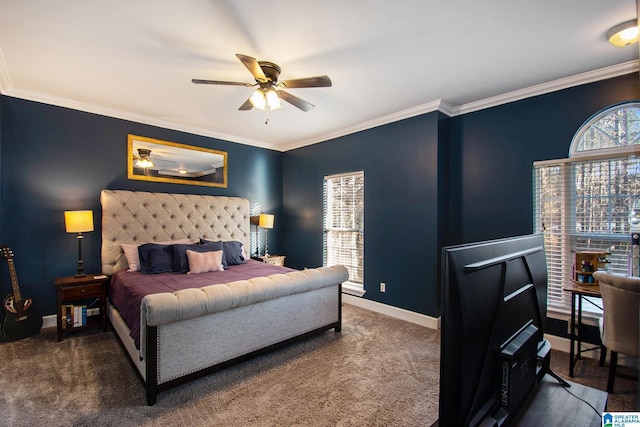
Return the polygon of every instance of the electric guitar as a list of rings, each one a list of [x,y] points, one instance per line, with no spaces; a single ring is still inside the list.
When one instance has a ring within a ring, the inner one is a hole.
[[[9,340],[17,340],[29,337],[39,332],[42,326],[43,322],[42,316],[38,313],[32,305],[32,299],[27,299],[23,300],[21,296],[14,264],[14,255],[9,247],[3,246],[1,249],[4,256],[7,260],[13,293],[5,297],[3,305],[5,312],[5,316],[1,330],[3,336]]]

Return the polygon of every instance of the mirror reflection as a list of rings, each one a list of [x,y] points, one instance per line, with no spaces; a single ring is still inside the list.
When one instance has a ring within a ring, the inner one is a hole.
[[[220,187],[227,188],[227,153],[221,151],[144,137],[130,134],[128,138],[128,179],[196,185]]]

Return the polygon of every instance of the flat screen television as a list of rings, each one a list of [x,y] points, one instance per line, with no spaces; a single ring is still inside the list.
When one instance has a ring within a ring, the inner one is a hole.
[[[544,373],[542,367],[549,362],[550,345],[544,338],[544,325],[547,291],[547,268],[542,235],[537,234],[445,247],[442,251],[442,268],[441,272],[443,304],[442,320],[439,415],[438,426],[508,426],[533,392]]]

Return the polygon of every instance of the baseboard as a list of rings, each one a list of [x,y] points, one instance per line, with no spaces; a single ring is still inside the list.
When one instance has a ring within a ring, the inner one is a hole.
[[[570,349],[570,340],[566,338],[555,336],[556,335],[545,334],[545,338],[548,340],[551,345],[552,349],[561,351],[569,353]],[[596,359],[599,358],[599,352],[594,350],[590,351],[582,354],[586,357],[592,358]]]
[[[441,317],[436,318],[385,304],[346,294],[342,294],[342,302],[366,309],[433,329],[440,329]],[[548,334],[545,334],[545,338],[550,342],[552,349],[569,353],[570,351],[570,339]],[[637,366],[637,359],[619,353],[618,365],[633,367]],[[582,353],[581,357],[594,359],[598,360],[600,356],[600,349],[595,345],[587,344],[585,345],[594,348]]]
[[[423,326],[433,329],[440,329],[440,317],[436,318],[385,304],[346,294],[342,294],[342,300],[343,302],[351,305],[366,309]]]
[[[552,349],[562,351],[568,353],[570,352],[570,339],[547,334],[545,334],[545,338],[550,342]],[[585,348],[590,348],[590,349],[582,353],[580,357],[599,360],[600,356],[600,349],[596,344],[587,343],[582,345]],[[637,367],[638,359],[622,354],[618,354],[618,365],[630,367]]]
[[[42,328],[57,327],[57,315],[51,315],[43,316],[43,324]]]

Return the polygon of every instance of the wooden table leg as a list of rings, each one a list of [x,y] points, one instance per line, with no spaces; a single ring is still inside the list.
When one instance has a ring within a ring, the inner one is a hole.
[[[572,292],[571,295],[571,307],[570,330],[570,347],[569,370],[569,376],[573,378],[574,367],[575,359],[574,361],[575,352],[574,354],[575,334],[575,298],[576,294]]]

